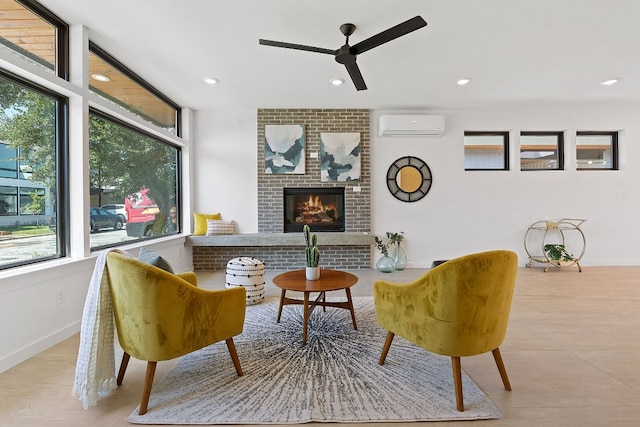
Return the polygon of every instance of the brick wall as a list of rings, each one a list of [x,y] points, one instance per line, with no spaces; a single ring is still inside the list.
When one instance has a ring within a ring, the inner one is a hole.
[[[283,270],[300,269],[305,267],[304,247],[296,246],[270,247],[218,247],[196,246],[193,249],[193,262],[195,270],[225,270],[228,261],[234,257],[246,256],[258,258],[265,263],[265,268],[269,270]],[[322,268],[345,269],[355,269],[370,268],[371,254],[370,246],[324,246],[320,247],[322,255],[320,264]]]
[[[341,186],[345,187],[345,211],[346,231],[370,232],[370,111],[363,109],[259,109],[257,117],[258,151],[258,233],[283,233],[283,187],[328,187]],[[265,125],[294,125],[305,125],[306,141],[306,171],[304,175],[265,174]],[[320,134],[324,132],[336,133],[345,132],[359,132],[361,141],[361,177],[359,181],[351,182],[320,182]],[[318,158],[310,158],[312,152],[318,152]],[[360,187],[361,192],[354,192],[352,187]]]
[[[330,187],[341,186],[345,187],[345,232],[370,232],[370,111],[365,109],[259,109],[257,115],[258,183],[258,233],[283,233],[283,187]],[[361,177],[359,181],[351,182],[320,182],[320,134],[324,132],[336,133],[343,132],[360,132],[361,150]],[[293,125],[305,125],[306,174],[302,175],[265,174],[265,125]],[[300,247],[204,247],[193,247],[193,262],[195,270],[224,270],[229,259],[240,256],[253,256],[262,260],[267,269],[295,269],[304,267],[304,255]],[[371,268],[371,246],[321,246],[322,255],[321,264],[323,268],[350,269]],[[318,158],[310,158],[313,152],[318,153]],[[353,191],[353,187],[361,187],[359,192]]]

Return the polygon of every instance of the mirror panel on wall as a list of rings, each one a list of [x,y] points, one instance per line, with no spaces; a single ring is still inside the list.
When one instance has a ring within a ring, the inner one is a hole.
[[[414,202],[423,198],[429,192],[432,182],[432,177],[431,172],[427,164],[422,160],[416,157],[410,156],[406,156],[398,159],[389,167],[387,174],[387,186],[392,195],[399,200],[406,202]]]

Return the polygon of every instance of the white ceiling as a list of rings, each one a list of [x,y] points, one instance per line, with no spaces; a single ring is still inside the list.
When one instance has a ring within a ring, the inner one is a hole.
[[[319,108],[414,109],[439,110],[489,108],[514,108],[552,103],[618,102],[640,104],[640,0],[323,0],[39,0],[44,5],[70,24],[81,23],[88,27],[91,39],[180,105],[196,109]],[[338,28],[347,21],[358,26],[349,43],[354,44],[419,14],[429,23],[426,27],[359,55],[358,64],[369,89],[357,93],[345,69],[329,55],[258,45],[259,38],[337,49],[345,42]],[[622,79],[615,86],[601,86],[599,81],[614,77]],[[203,76],[217,77],[221,81],[212,87],[202,82]],[[328,81],[335,76],[347,80],[342,87],[333,87]],[[460,77],[472,77],[472,83],[464,88],[455,84]]]

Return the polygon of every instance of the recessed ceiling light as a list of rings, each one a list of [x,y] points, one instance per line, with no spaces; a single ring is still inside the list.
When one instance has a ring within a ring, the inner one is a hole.
[[[97,73],[93,73],[91,76],[93,79],[102,82],[108,82],[111,80],[108,76],[101,74]]]
[[[602,86],[603,85],[609,86],[614,84],[618,82],[620,80],[617,78],[613,78],[601,82]]]
[[[204,76],[203,81],[208,84],[213,85],[219,82],[219,80],[215,78],[211,77],[205,77]]]
[[[456,83],[461,86],[467,85],[467,84],[471,82],[472,79],[470,78],[462,78],[458,80],[457,81]]]
[[[343,84],[345,81],[344,79],[338,78],[334,78],[330,80],[331,84],[335,86],[339,86]]]

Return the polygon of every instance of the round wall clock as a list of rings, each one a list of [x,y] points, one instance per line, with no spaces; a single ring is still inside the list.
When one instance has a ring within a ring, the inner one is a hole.
[[[431,172],[427,164],[419,158],[411,156],[407,156],[397,159],[389,168],[387,174],[387,186],[392,195],[399,200],[406,202],[414,202],[423,198],[429,192],[432,182],[432,177]]]

